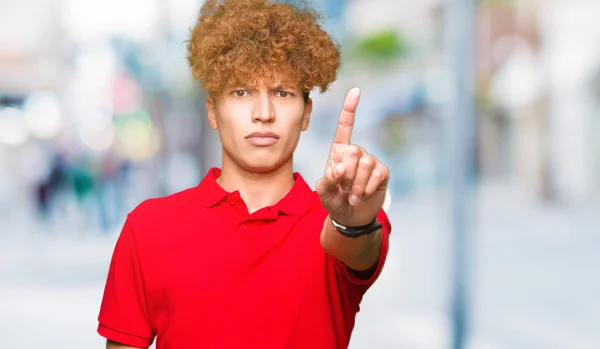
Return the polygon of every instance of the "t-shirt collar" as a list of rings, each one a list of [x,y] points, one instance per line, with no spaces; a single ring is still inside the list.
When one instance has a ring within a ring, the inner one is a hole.
[[[300,174],[296,172],[293,176],[295,182],[291,190],[278,202],[273,207],[284,214],[290,215],[301,214],[314,204],[316,195],[314,195],[312,190],[305,181]],[[211,207],[216,205],[232,194],[224,189],[216,182],[221,173],[221,169],[215,167],[210,169],[198,187],[201,193],[201,199],[206,207]]]

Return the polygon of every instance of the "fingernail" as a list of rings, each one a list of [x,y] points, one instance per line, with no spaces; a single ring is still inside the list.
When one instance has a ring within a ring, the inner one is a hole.
[[[359,199],[356,195],[352,195],[349,197],[349,201],[350,205],[354,206],[355,205],[358,203]]]

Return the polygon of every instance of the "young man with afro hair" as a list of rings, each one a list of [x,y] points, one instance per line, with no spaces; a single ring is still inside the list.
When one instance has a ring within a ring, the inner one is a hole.
[[[222,145],[222,168],[211,168],[198,186],[166,197],[144,201],[128,215],[113,254],[99,316],[98,333],[107,339],[107,348],[147,348],[156,340],[157,349],[218,348],[269,348],[336,349],[347,348],[362,297],[380,274],[386,258],[391,225],[382,208],[389,178],[388,168],[364,149],[350,142],[359,95],[359,89],[351,89],[346,95],[324,173],[314,192],[298,173],[293,173],[293,154],[301,134],[309,125],[312,108],[309,92],[317,86],[323,93],[335,79],[340,59],[339,48],[318,23],[319,15],[308,6],[298,7],[261,0],[205,1],[190,38],[188,60],[194,77],[208,92],[206,103],[209,126],[218,131]]]

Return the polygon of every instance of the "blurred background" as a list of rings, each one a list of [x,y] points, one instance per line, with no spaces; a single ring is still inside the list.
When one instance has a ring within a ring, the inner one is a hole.
[[[449,36],[448,15],[453,1],[323,0],[314,4],[329,16],[324,25],[343,46],[343,62],[338,79],[325,95],[312,94],[315,104],[311,127],[304,133],[295,159],[297,168],[312,185],[321,175],[345,92],[354,85],[362,88],[354,139],[391,167],[389,214],[393,225],[391,248],[386,268],[363,302],[350,348],[451,348],[453,279],[458,271],[467,281],[466,298],[467,348],[476,349],[600,349],[600,105],[600,0],[478,0],[468,18],[473,30],[456,37],[474,48],[469,71],[463,78],[473,82],[473,116],[470,128],[453,127],[456,116],[447,111],[456,97],[456,72],[448,57],[457,54],[456,45]],[[210,167],[220,165],[218,136],[206,126],[203,93],[193,82],[185,59],[187,39],[202,0],[0,0],[0,343],[3,348],[104,348],[104,340],[96,334],[97,316],[111,253],[126,214],[146,198],[166,195],[198,184]],[[470,162],[468,189],[457,194],[467,196],[463,224],[453,229],[451,166]],[[469,262],[453,271],[456,229],[462,230]],[[466,162],[453,158],[448,139],[467,139],[472,150]]]

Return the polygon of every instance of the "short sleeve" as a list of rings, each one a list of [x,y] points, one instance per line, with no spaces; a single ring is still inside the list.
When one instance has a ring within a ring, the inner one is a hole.
[[[389,239],[391,232],[391,224],[385,212],[381,210],[377,217],[379,222],[382,224],[382,240],[380,256],[377,264],[372,271],[369,277],[365,279],[360,278],[355,275],[339,260],[335,260],[336,272],[341,275],[349,287],[357,291],[358,295],[361,296],[374,284],[383,269],[387,256],[389,248]]]
[[[98,319],[99,323],[98,333],[108,339],[129,346],[141,348],[148,348],[154,340],[154,332],[150,323],[145,292],[143,275],[134,234],[129,222],[126,222],[116,244],[111,261]]]

